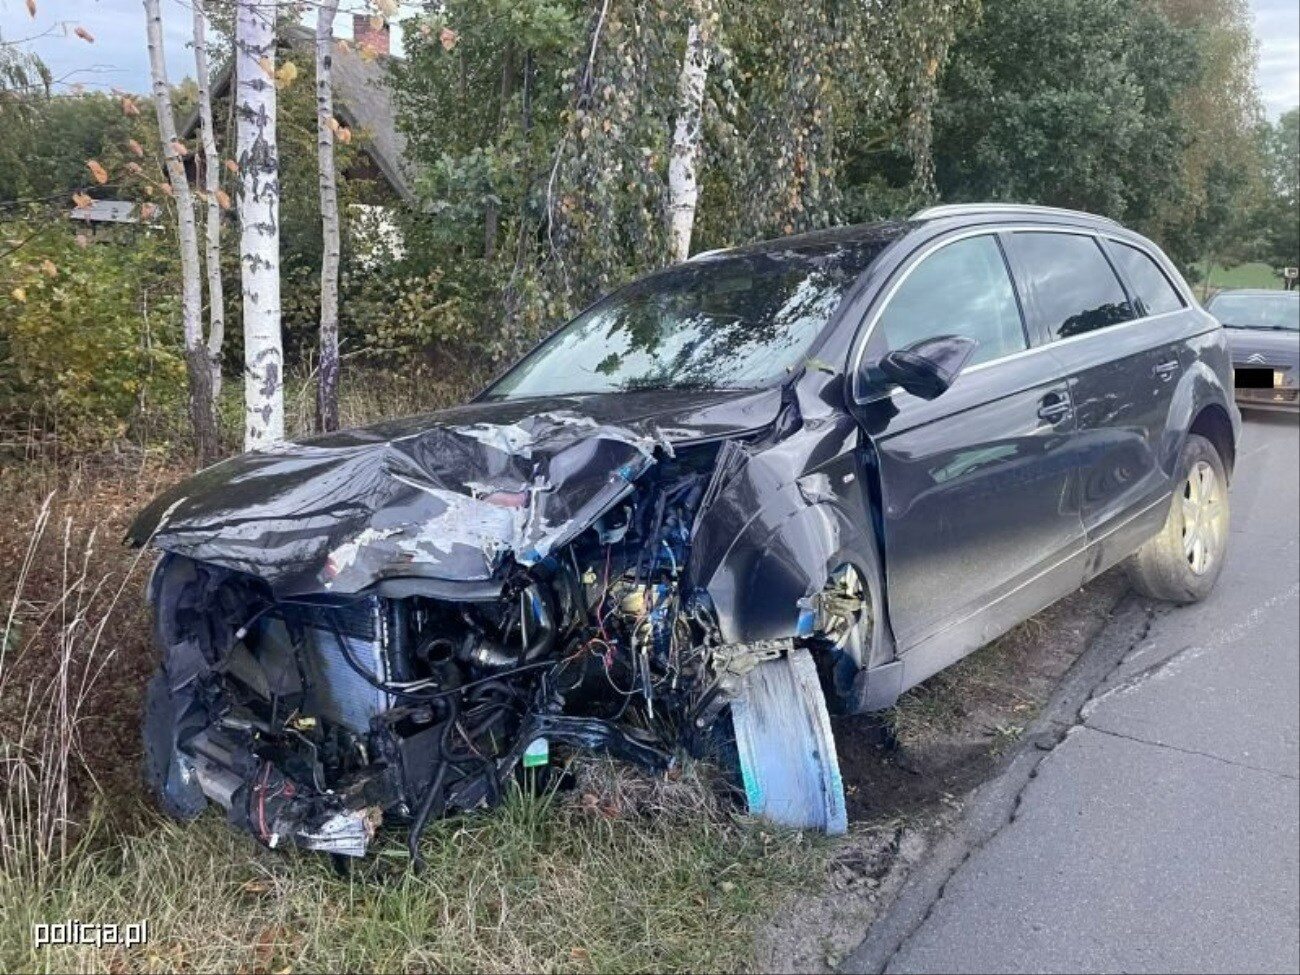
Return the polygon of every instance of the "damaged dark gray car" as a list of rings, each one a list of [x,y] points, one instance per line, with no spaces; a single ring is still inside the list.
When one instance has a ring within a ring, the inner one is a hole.
[[[546,764],[555,752],[595,748],[661,770],[683,751],[707,751],[735,767],[751,811],[794,826],[843,831],[846,811],[828,715],[872,710],[1132,553],[1139,585],[1172,599],[1200,598],[1212,586],[1226,546],[1226,486],[1238,427],[1222,334],[1153,245],[1106,220],[1039,208],[967,207],[926,212],[907,222],[831,231],[706,255],[629,284],[562,327],[471,403],[436,414],[278,446],[217,464],[154,501],[133,526],[130,541],[164,551],[149,586],[163,662],[147,693],[146,772],[163,807],[188,818],[213,801],[262,842],[361,856],[381,822],[406,828],[412,853],[429,818],[494,804],[520,769]],[[1149,262],[1177,307],[1156,312],[1123,247]],[[1068,260],[1076,284],[1064,294],[1049,287],[1050,259]],[[1061,239],[1097,258],[1043,258]]]

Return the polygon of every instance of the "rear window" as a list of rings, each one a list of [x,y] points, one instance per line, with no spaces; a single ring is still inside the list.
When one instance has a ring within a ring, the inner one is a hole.
[[[1112,255],[1143,308],[1146,315],[1157,315],[1181,309],[1185,305],[1174,287],[1153,259],[1142,251],[1129,245],[1115,242],[1111,250]]]
[[[1053,341],[1083,334],[1135,319],[1136,312],[1095,238],[1086,235],[1051,232],[1028,231],[1009,234],[1009,244],[1026,288],[1030,293],[1039,318]]]

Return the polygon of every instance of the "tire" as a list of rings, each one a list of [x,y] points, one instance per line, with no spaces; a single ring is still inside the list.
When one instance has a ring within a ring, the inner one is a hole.
[[[1190,604],[1204,599],[1213,589],[1224,564],[1227,551],[1229,527],[1228,481],[1223,461],[1210,441],[1196,434],[1190,434],[1180,455],[1176,485],[1166,521],[1160,532],[1144,544],[1126,563],[1127,572],[1136,589],[1148,597],[1177,604]]]
[[[175,746],[176,714],[167,676],[160,667],[154,674],[146,689],[142,727],[143,749],[143,772],[146,785],[160,809],[168,815],[182,821],[194,819],[204,811],[207,801],[194,776],[186,774]]]

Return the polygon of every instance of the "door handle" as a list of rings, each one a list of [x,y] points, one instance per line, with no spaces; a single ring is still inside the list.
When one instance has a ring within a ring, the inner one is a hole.
[[[1038,416],[1043,419],[1055,424],[1067,418],[1072,412],[1071,402],[1065,397],[1058,394],[1052,394],[1041,402],[1038,412]]]
[[[1158,364],[1153,369],[1153,375],[1157,376],[1164,381],[1169,381],[1174,375],[1179,368],[1179,364],[1177,360],[1173,360]]]

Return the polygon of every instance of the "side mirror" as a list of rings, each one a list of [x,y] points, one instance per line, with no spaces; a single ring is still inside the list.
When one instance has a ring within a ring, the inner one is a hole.
[[[878,369],[887,381],[920,398],[932,400],[947,390],[970,361],[979,345],[975,339],[962,336],[950,335],[927,338],[903,349],[892,351],[880,360]]]

